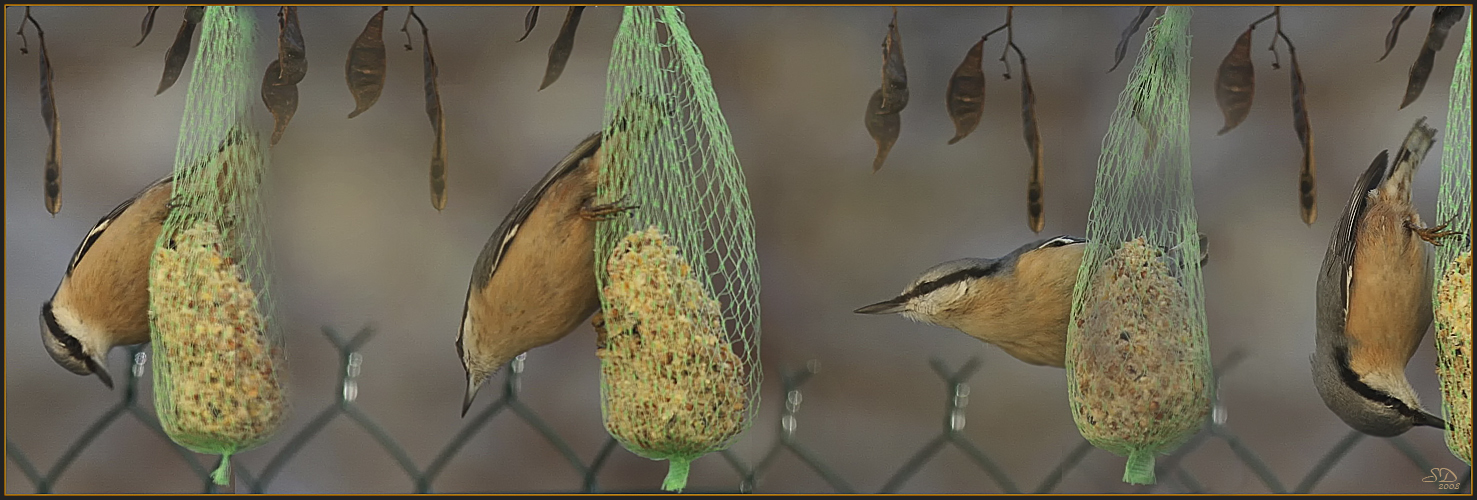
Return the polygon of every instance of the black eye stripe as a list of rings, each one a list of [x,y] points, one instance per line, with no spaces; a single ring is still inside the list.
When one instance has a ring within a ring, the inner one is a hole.
[[[1068,236],[1062,236],[1053,239],[1043,244],[1039,248],[1049,248],[1065,246],[1071,244],[1082,243],[1087,240]]]
[[[1002,265],[1000,261],[996,261],[985,267],[972,267],[953,272],[934,280],[922,283],[906,293],[901,297],[905,300],[925,295],[941,288],[967,280],[989,276],[995,274],[1001,269]]]
[[[91,359],[85,355],[79,341],[74,337],[66,333],[64,328],[57,322],[53,310],[52,303],[49,301],[42,306],[42,316],[48,327],[48,331],[66,348],[70,356],[86,363],[91,367],[92,363]]]
[[[1421,412],[1410,407],[1404,402],[1384,392],[1373,388],[1363,382],[1359,378],[1348,365],[1348,353],[1346,347],[1340,346],[1335,348],[1334,354],[1340,376],[1344,383],[1362,397],[1384,405],[1393,409],[1405,416],[1419,419],[1423,416]]]

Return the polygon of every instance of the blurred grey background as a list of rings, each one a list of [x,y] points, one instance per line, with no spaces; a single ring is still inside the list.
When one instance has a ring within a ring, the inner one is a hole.
[[[1025,198],[1029,161],[1021,130],[1019,78],[1001,79],[1004,32],[986,41],[987,98],[980,128],[955,146],[943,99],[947,79],[977,37],[1004,22],[1006,7],[902,7],[898,17],[912,93],[899,140],[881,172],[869,171],[875,148],[861,121],[867,98],[879,83],[882,41],[892,10],[884,7],[695,7],[684,9],[695,42],[701,47],[745,173],[756,219],[762,290],[763,405],[751,431],[732,449],[752,464],[777,440],[781,373],[818,359],[823,370],[806,385],[795,436],[860,491],[875,491],[939,430],[947,394],[927,362],[936,355],[953,368],[978,355],[964,433],[1024,488],[1033,488],[1081,439],[1070,417],[1063,370],[1026,365],[960,332],[889,317],[853,315],[857,307],[891,297],[925,268],[956,257],[995,257],[1040,236],[1084,233],[1097,160],[1109,118],[1141,46],[1142,31],[1134,37],[1123,66],[1109,74],[1114,46],[1137,7],[1022,7],[1014,14],[1015,41],[1029,59],[1044,149],[1046,226],[1039,236],[1026,227]],[[388,81],[376,106],[354,120],[342,69],[349,47],[376,7],[303,7],[299,12],[309,63],[299,108],[271,159],[280,320],[287,330],[292,416],[282,436],[234,459],[256,472],[338,392],[336,355],[319,330],[327,324],[347,336],[370,324],[378,334],[364,349],[358,403],[424,468],[459,429],[463,375],[453,345],[471,267],[484,242],[518,198],[585,135],[599,129],[610,46],[622,11],[614,6],[586,9],[566,71],[550,89],[537,90],[565,9],[543,8],[537,30],[519,44],[526,7],[422,7],[416,11],[432,30],[449,137],[449,204],[439,214],[428,202],[427,174],[432,135],[424,110],[419,33],[412,53],[403,50],[402,7],[387,12]],[[1223,137],[1212,85],[1217,66],[1241,31],[1271,7],[1203,7],[1193,11],[1191,130],[1198,219],[1214,253],[1204,277],[1213,358],[1244,348],[1250,356],[1222,380],[1228,425],[1291,488],[1350,430],[1321,403],[1310,381],[1315,275],[1353,181],[1381,149],[1396,148],[1417,117],[1444,130],[1449,83],[1466,19],[1454,29],[1420,100],[1399,110],[1408,74],[1429,25],[1431,7],[1417,7],[1390,58],[1377,64],[1395,7],[1286,7],[1281,27],[1297,45],[1316,142],[1319,218],[1310,228],[1299,219],[1295,184],[1301,152],[1292,126],[1289,69],[1271,70],[1271,21],[1253,34],[1257,92],[1249,119]],[[37,310],[56,286],[77,243],[100,216],[171,169],[190,70],[164,95],[153,95],[184,8],[160,8],[152,36],[135,49],[144,7],[37,7],[32,13],[46,31],[61,123],[64,207],[54,218],[40,199],[46,137],[38,106],[36,51],[20,56],[15,34],[24,9],[7,9],[5,206],[6,438],[46,470],[78,434],[119,398],[94,379],[71,375],[48,358],[38,340]],[[476,434],[433,485],[440,492],[573,491],[581,478],[531,427],[504,414]],[[600,416],[598,364],[587,325],[559,343],[528,352],[523,395],[587,464],[607,438]],[[55,488],[59,492],[197,492],[200,483],[164,441],[126,417],[87,448]],[[363,430],[340,417],[300,453],[268,490],[273,493],[388,493],[409,491],[413,484]],[[1365,439],[1330,472],[1315,493],[1436,493],[1436,487],[1386,440]],[[925,493],[999,492],[995,484],[957,449],[948,447],[900,490]],[[1217,439],[1182,462],[1211,492],[1262,493],[1269,490]],[[1125,492],[1122,458],[1094,450],[1058,487],[1061,492]],[[667,466],[618,449],[600,477],[603,490],[649,489],[659,485]],[[788,453],[758,483],[758,492],[829,492],[826,483]],[[690,489],[734,489],[739,481],[724,459],[712,454],[693,463]],[[1429,337],[1407,372],[1428,407],[1441,406]],[[1416,428],[1405,437],[1437,466],[1465,471],[1433,428]],[[1440,158],[1433,153],[1417,176],[1416,204],[1427,219],[1433,218]],[[276,7],[256,7],[262,68],[275,55]],[[33,492],[12,461],[6,460],[6,493]],[[485,389],[473,413],[497,397],[500,374]],[[123,353],[113,352],[111,370],[126,371]]]

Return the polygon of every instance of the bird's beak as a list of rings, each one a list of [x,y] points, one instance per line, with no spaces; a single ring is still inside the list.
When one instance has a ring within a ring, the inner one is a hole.
[[[93,358],[91,361],[91,368],[94,374],[111,390],[115,387],[111,376],[105,367],[105,359]]]
[[[1422,411],[1418,411],[1414,421],[1414,425],[1421,426],[1427,426],[1434,427],[1445,430],[1448,428],[1447,423],[1442,419],[1426,412]]]
[[[890,300],[862,307],[853,312],[863,314],[890,314],[899,313],[905,310],[905,302],[899,298],[895,298]]]
[[[468,374],[466,390],[464,397],[464,401],[461,414],[464,418],[470,407],[481,384],[481,382],[475,382],[473,379],[473,375],[469,372]]]

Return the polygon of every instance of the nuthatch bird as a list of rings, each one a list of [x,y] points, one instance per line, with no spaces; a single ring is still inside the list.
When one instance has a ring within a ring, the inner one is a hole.
[[[594,264],[595,222],[635,207],[593,203],[605,154],[600,132],[586,138],[520,199],[485,245],[474,266],[456,346],[468,378],[462,411],[464,417],[480,386],[503,365],[521,353],[562,339],[600,307]]]
[[[860,308],[854,312],[864,314],[899,314],[911,320],[956,329],[985,342],[999,347],[1012,356],[1029,364],[1064,367],[1066,340],[1075,284],[1087,240],[1064,235],[1031,242],[1002,257],[993,259],[968,258],[942,263],[927,270],[895,298]],[[1199,235],[1201,263],[1207,258],[1205,235]]]
[[[1418,425],[1445,428],[1445,421],[1423,410],[1403,371],[1432,323],[1431,282],[1431,244],[1452,233],[1441,231],[1445,225],[1426,229],[1411,202],[1411,184],[1415,171],[1434,142],[1435,130],[1425,126],[1421,117],[1410,132],[1394,160],[1393,169],[1388,168],[1388,151],[1382,151],[1359,179],[1328,246],[1317,285],[1317,321],[1316,350],[1311,359],[1314,383],[1325,404],[1350,427],[1373,436],[1397,436]]]
[[[111,389],[114,383],[106,369],[106,356],[113,347],[138,344],[150,341],[149,308],[149,269],[151,257],[165,221],[175,204],[173,197],[174,178],[171,174],[151,184],[98,221],[75,250],[62,280],[52,297],[41,306],[40,327],[43,344],[53,359],[64,368],[80,375],[95,375]],[[222,196],[229,195],[240,186],[233,165],[256,157],[256,143],[246,140],[250,132],[234,128],[208,162],[228,162],[219,166],[217,183]]]
[[[63,278],[51,299],[42,304],[40,318],[43,344],[53,359],[63,367],[79,375],[95,374],[111,389],[114,383],[106,369],[106,355],[113,347],[143,343],[150,340],[148,287],[150,258],[164,221],[168,217],[173,178],[169,176],[154,182],[138,194],[124,202],[103,218],[89,231],[74,253]]]

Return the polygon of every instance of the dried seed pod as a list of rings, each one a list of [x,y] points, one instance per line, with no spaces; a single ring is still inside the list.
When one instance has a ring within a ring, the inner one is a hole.
[[[298,90],[295,84],[282,81],[283,72],[281,68],[280,60],[274,60],[268,67],[263,77],[261,92],[264,103],[274,117],[274,127],[270,142],[274,146],[280,139],[288,123],[296,111],[298,104]]]
[[[307,70],[305,51],[305,46],[297,15],[297,7],[283,7],[279,24],[279,58],[281,75],[280,80],[287,84],[297,84],[304,78]]]
[[[1306,98],[1306,90],[1294,48],[1289,43],[1288,48],[1291,61],[1292,95],[1292,104],[1295,130],[1303,150],[1303,156],[1299,177],[1299,199],[1302,218],[1305,224],[1311,225],[1315,222],[1317,214],[1316,205],[1316,168],[1313,150],[1313,136],[1307,111]]]
[[[1392,25],[1386,36],[1385,43],[1385,51],[1381,58],[1376,62],[1381,61],[1387,57],[1397,42],[1399,30],[1401,26],[1410,16],[1416,6],[1403,6],[1400,10],[1396,17],[1392,21]]]
[[[1111,72],[1117,68],[1125,57],[1127,48],[1131,38],[1140,28],[1143,22],[1149,18],[1156,7],[1154,6],[1143,6],[1131,24],[1125,28],[1121,35],[1120,40],[1115,50],[1115,61],[1113,67],[1108,71]]]
[[[160,94],[171,87],[177,80],[191,51],[191,41],[196,28],[203,18],[205,7],[186,7],[184,20],[174,42],[166,54],[166,63],[161,82],[155,94]]]
[[[559,78],[572,52],[575,34],[582,15],[583,7],[570,7],[563,25],[559,34],[549,51],[546,72],[540,90],[548,87]]]
[[[1035,95],[1031,84],[1025,58],[1021,58],[1022,92],[1022,110],[1024,137],[1032,159],[1032,164],[1028,187],[1028,226],[1037,234],[1044,228],[1044,219],[1042,146],[1035,113]]]
[[[907,86],[907,80],[900,34],[897,27],[897,9],[893,8],[893,17],[883,44],[884,52],[884,64],[882,74],[882,88],[883,92],[881,106],[876,113],[883,114],[896,114],[906,107],[909,99],[909,92]]]
[[[1436,7],[1433,12],[1431,25],[1425,42],[1415,63],[1411,68],[1406,92],[1401,105],[1401,110],[1416,100],[1421,94],[1428,80],[1433,67],[1435,54],[1442,48],[1451,28],[1463,15],[1464,7],[1458,6]]]
[[[748,381],[744,361],[735,354],[725,332],[721,305],[693,275],[689,263],[655,226],[628,235],[616,246],[607,263],[609,282],[602,292],[608,304],[604,311],[603,346],[597,352],[602,362],[602,391],[606,402],[605,424],[611,435],[628,444],[628,448],[651,454],[650,458],[700,455],[732,441],[743,428],[747,417]]]
[[[520,42],[527,38],[536,25],[539,10],[539,6],[532,6],[526,15],[524,23],[525,25],[525,33],[516,42]]]
[[[1074,418],[1084,437],[1098,447],[1129,457],[1129,469],[1143,465],[1142,458],[1148,458],[1147,477],[1153,478],[1153,454],[1171,449],[1198,431],[1210,409],[1208,384],[1210,371],[1190,296],[1175,277],[1162,251],[1140,238],[1125,242],[1093,273],[1082,309],[1075,317],[1080,341],[1069,344]]]
[[[983,38],[968,51],[966,56],[950,78],[947,89],[947,110],[956,127],[956,134],[947,144],[953,144],[963,139],[977,127],[982,114],[986,83],[982,70],[982,47],[985,40]]]
[[[151,268],[150,297],[156,330],[152,338],[156,355],[156,406],[166,432],[179,444],[203,453],[221,453],[221,448],[246,449],[263,443],[279,429],[287,412],[278,373],[281,353],[263,333],[265,320],[258,309],[257,296],[240,269],[224,251],[221,233],[211,224],[199,221],[172,238],[173,246],[156,247]]]
[[[384,7],[373,16],[352,46],[346,65],[346,80],[356,102],[356,109],[349,114],[347,118],[354,118],[368,109],[376,102],[384,86],[386,70],[386,55],[383,37],[383,19],[388,7]]]
[[[445,120],[439,94],[437,79],[440,72],[433,56],[428,28],[411,7],[406,22],[407,28],[409,19],[413,17],[421,26],[423,38],[423,47],[424,90],[426,102],[426,111],[434,131],[434,142],[430,170],[430,183],[433,207],[438,210],[443,210],[446,203],[446,161],[447,147],[445,137]]]
[[[155,15],[160,6],[149,6],[145,17],[141,24],[141,39],[136,43],[134,47],[140,46],[150,33],[154,23]]]
[[[59,124],[54,97],[54,76],[44,38],[44,32],[30,13],[31,8],[27,7],[22,21],[20,33],[24,41],[24,32],[25,22],[29,21],[36,30],[40,52],[40,104],[43,120],[48,130],[49,140],[43,178],[44,200],[48,212],[54,215],[59,212],[61,205],[61,178],[60,165]],[[20,52],[25,53],[29,50],[23,44]]]
[[[1457,256],[1443,273],[1436,290],[1436,341],[1438,348],[1438,372],[1441,376],[1442,395],[1447,411],[1445,418],[1450,427],[1446,435],[1447,445],[1457,457],[1470,465],[1472,456],[1472,404],[1471,400],[1473,368],[1472,355],[1472,255],[1470,250]]]
[[[1220,135],[1232,130],[1248,116],[1254,95],[1254,68],[1250,58],[1251,36],[1254,28],[1248,28],[1236,41],[1231,51],[1223,60],[1218,70],[1216,86],[1216,97],[1225,119],[1225,126],[1217,133]]]
[[[873,167],[874,173],[880,169],[899,135],[900,131],[900,115],[896,113],[889,113],[885,114],[880,112],[883,99],[883,89],[877,89],[870,98],[866,114],[866,128],[877,144],[877,150]]]

